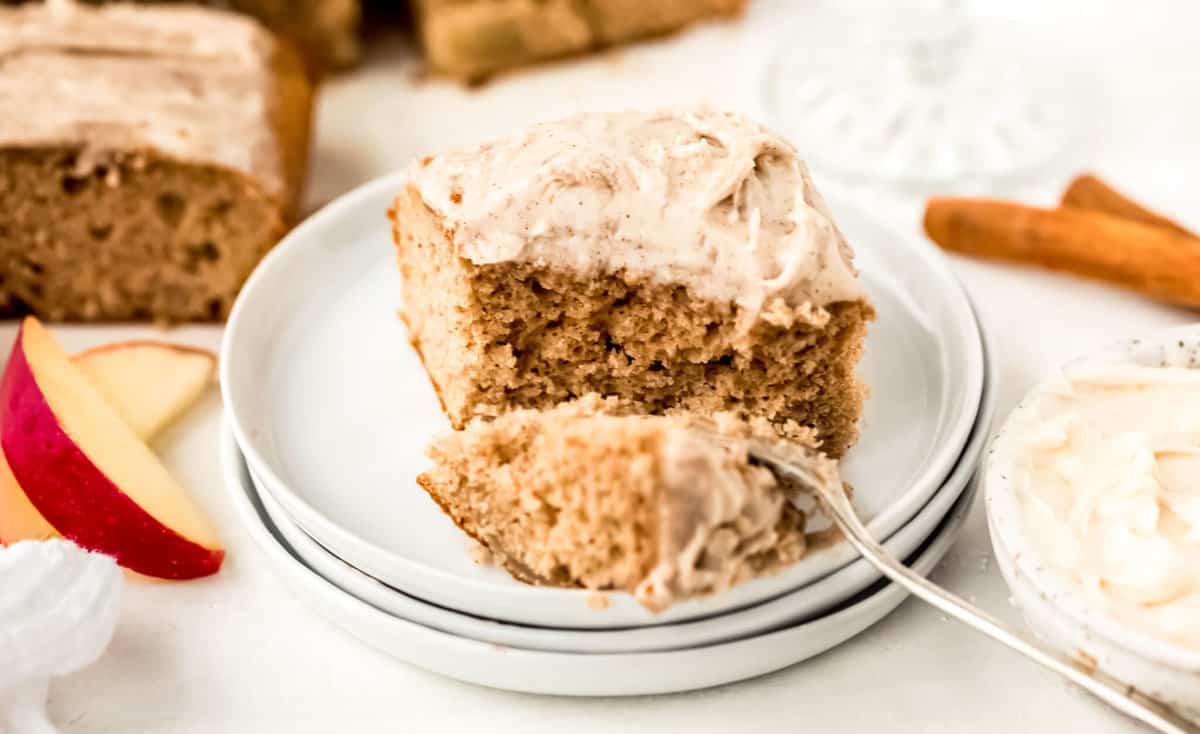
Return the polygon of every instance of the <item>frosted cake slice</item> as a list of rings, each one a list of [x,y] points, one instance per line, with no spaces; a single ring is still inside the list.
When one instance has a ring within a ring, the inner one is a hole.
[[[838,457],[855,441],[864,390],[854,373],[872,311],[853,266],[851,250],[831,218],[794,146],[742,115],[703,108],[585,115],[534,127],[512,138],[427,157],[414,163],[390,213],[403,287],[401,315],[454,427],[461,428],[474,416],[493,417],[515,408],[546,408],[588,393],[616,396],[648,414],[729,412],[768,420],[782,436],[816,433],[824,451]]]

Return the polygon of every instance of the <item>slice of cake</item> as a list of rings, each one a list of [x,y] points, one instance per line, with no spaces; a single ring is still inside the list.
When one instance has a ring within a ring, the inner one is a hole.
[[[403,288],[401,313],[452,424],[460,429],[474,416],[495,416],[514,408],[547,407],[592,392],[618,397],[646,413],[730,411],[741,416],[767,418],[783,436],[815,429],[824,451],[838,457],[855,441],[864,391],[854,373],[872,311],[853,267],[851,251],[830,217],[794,147],[741,115],[701,109],[588,115],[536,126],[516,137],[422,159],[415,164],[391,211]]]
[[[420,32],[430,66],[437,72],[466,80],[477,80],[498,71],[547,59],[579,53],[639,38],[667,33],[704,18],[734,16],[742,10],[746,0],[418,0],[415,4]]]
[[[186,321],[223,319],[250,270],[287,230],[294,216],[306,165],[312,92],[300,60],[252,20],[232,13],[187,7],[113,5],[99,8],[54,2],[0,10],[0,189],[0,315],[32,312],[49,319]]]
[[[786,502],[788,487],[767,469],[749,462],[744,441],[715,443],[693,429],[689,418],[628,415],[618,401],[593,395],[547,410],[517,410],[491,422],[476,420],[465,429],[442,437],[430,449],[436,467],[418,477],[418,482],[462,529],[486,547],[493,557],[517,578],[535,584],[633,592],[645,606],[658,611],[682,599],[718,592],[737,582],[782,568],[803,556],[806,546],[803,515]],[[751,427],[726,417],[714,424],[731,437],[751,436]]]

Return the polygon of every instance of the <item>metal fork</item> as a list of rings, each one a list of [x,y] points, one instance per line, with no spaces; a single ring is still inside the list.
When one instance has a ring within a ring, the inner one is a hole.
[[[747,441],[750,457],[816,494],[845,536],[864,558],[890,579],[904,587],[915,596],[950,616],[1066,678],[1121,712],[1164,734],[1200,734],[1200,726],[1186,721],[1163,703],[1124,684],[1099,670],[1083,671],[1075,667],[1069,660],[1034,643],[990,615],[912,571],[874,540],[855,512],[840,480],[829,468],[830,461],[814,449],[792,444],[783,447],[754,439]],[[699,428],[708,438],[732,446],[736,440]],[[788,499],[795,505],[798,498],[793,496]]]

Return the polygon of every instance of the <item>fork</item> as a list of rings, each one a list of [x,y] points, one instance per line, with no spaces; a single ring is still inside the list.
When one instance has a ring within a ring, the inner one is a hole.
[[[1032,642],[1004,623],[911,570],[877,542],[858,517],[831,460],[815,449],[790,443],[785,447],[762,440],[750,439],[745,441],[751,458],[815,494],[852,546],[885,576],[935,608],[1066,678],[1124,714],[1164,734],[1200,734],[1200,727],[1184,719],[1161,702],[1124,684],[1099,670],[1082,671],[1065,658]],[[728,446],[743,442],[705,429],[697,429],[710,439]],[[794,490],[788,499],[795,506],[800,492]]]

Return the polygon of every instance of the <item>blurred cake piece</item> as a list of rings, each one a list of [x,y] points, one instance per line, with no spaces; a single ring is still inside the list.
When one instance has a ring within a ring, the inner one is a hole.
[[[0,10],[0,193],[0,314],[31,312],[48,319],[189,321],[223,319],[250,270],[287,230],[294,217],[306,166],[311,108],[311,88],[299,58],[252,20],[232,13],[182,6],[88,6],[56,2]]]
[[[773,572],[803,557],[806,547],[804,516],[786,501],[787,486],[767,469],[750,463],[744,441],[722,446],[689,429],[689,418],[630,415],[615,399],[602,400],[594,394],[549,410],[518,410],[491,422],[477,421],[436,441],[429,451],[437,464],[417,481],[461,529],[484,545],[513,576],[532,584],[632,592],[646,606],[656,611],[685,599],[715,593],[748,578]],[[752,435],[751,426],[725,417],[714,424],[731,437]],[[758,434],[774,435],[760,421]]]
[[[493,417],[515,408],[545,408],[591,392],[619,397],[649,414],[733,412],[742,417],[767,419],[784,437],[815,430],[823,451],[838,458],[855,440],[864,391],[854,373],[872,310],[853,265],[851,249],[834,223],[795,148],[775,134],[739,114],[702,108],[586,115],[534,126],[520,135],[416,161],[391,210],[403,290],[401,314],[453,425],[459,429],[475,416]]]
[[[273,31],[295,43],[309,61],[318,68],[335,69],[348,67],[358,61],[361,50],[360,38],[361,8],[359,0],[228,0],[227,2],[209,1],[212,6],[224,7],[247,14],[257,19]]]
[[[438,73],[467,80],[478,80],[498,71],[543,60],[579,53],[640,38],[668,33],[700,19],[733,16],[740,12],[747,0],[416,0],[417,20],[430,66]]]

